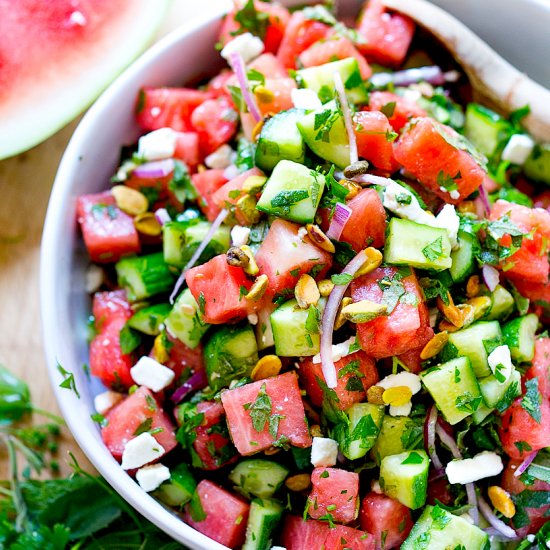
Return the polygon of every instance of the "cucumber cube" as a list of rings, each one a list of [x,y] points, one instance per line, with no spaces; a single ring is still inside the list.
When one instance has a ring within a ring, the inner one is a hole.
[[[160,334],[160,327],[165,320],[172,308],[169,304],[162,303],[164,304],[157,304],[139,309],[128,321],[128,326],[141,332],[152,336]]]
[[[490,352],[501,343],[502,335],[498,321],[488,321],[486,322],[477,322],[462,330],[449,334],[449,339],[447,344],[443,351],[442,358],[446,360],[459,356],[469,357],[473,370],[478,378],[484,377],[492,374],[487,359]]]
[[[414,510],[424,506],[427,496],[427,483],[429,464],[430,461],[425,451],[421,450],[413,450],[394,455],[390,455],[383,458],[380,467],[380,485],[384,493],[389,497],[397,500],[406,506]]]
[[[249,515],[246,532],[246,538],[241,550],[269,550],[277,527],[282,517],[283,507],[279,501],[272,499],[256,499],[251,502]]]
[[[417,550],[421,548],[432,550],[444,550],[462,548],[469,550],[485,550],[490,547],[488,536],[483,530],[461,517],[454,515],[438,506],[432,506],[428,505],[412,529],[408,537],[402,545],[400,550]]]
[[[263,126],[258,141],[256,149],[255,158],[256,165],[261,169],[265,171],[271,171],[282,160],[288,160],[303,164],[305,159],[305,143],[303,138],[297,127],[296,123],[303,118],[306,112],[302,109],[289,109],[291,110],[281,112],[268,119]]]
[[[511,293],[499,284],[490,295],[492,303],[488,314],[486,318],[489,320],[497,320],[505,318],[511,313],[514,307],[514,299]]]
[[[504,396],[510,386],[514,383],[517,390],[517,395],[521,395],[521,376],[518,371],[514,369],[508,379],[504,383],[500,383],[493,374],[483,378],[478,381],[485,405],[490,408],[495,408],[498,403]]]
[[[203,316],[197,303],[190,290],[187,287],[179,296],[165,321],[166,328],[171,335],[177,338],[190,348],[195,349],[199,344],[201,339],[211,325],[203,322]]]
[[[440,228],[436,228],[399,218],[392,218],[389,224],[389,230],[384,251],[384,262],[394,265],[403,265],[426,269],[431,269],[439,271],[450,268],[452,264],[451,253],[451,246],[447,231]]]
[[[229,480],[234,483],[237,491],[248,498],[252,496],[260,498],[270,498],[282,485],[289,472],[287,468],[274,461],[263,459],[251,459],[242,461],[229,473]]]
[[[479,385],[469,359],[465,357],[459,357],[440,365],[429,369],[421,373],[422,382],[433,398],[438,408],[449,423],[454,425],[475,412],[482,402],[482,398]]]
[[[535,334],[538,327],[539,320],[536,314],[529,314],[515,319],[507,323],[502,330],[504,343],[509,347],[512,359],[519,362],[527,362],[533,359],[535,352]]]
[[[304,224],[313,222],[317,208],[324,190],[325,182],[324,175],[301,164],[286,160],[281,160],[275,167],[263,190],[257,205],[258,210],[292,221]]]
[[[463,282],[468,276],[472,274],[476,266],[475,259],[475,251],[479,246],[479,242],[476,236],[465,231],[460,230],[458,233],[458,249],[451,252],[451,256],[452,264],[449,271],[452,278],[453,282]]]
[[[550,186],[550,143],[544,144],[537,144],[534,148],[530,156],[524,164],[523,169],[526,176],[530,179],[537,181],[543,182]]]
[[[380,464],[382,459],[389,455],[398,454],[422,445],[423,439],[423,427],[410,418],[403,416],[393,417],[385,414],[382,424],[380,432],[372,449],[371,454],[377,463]]]
[[[339,73],[345,88],[346,95],[352,103],[368,103],[368,93],[360,72],[357,60],[352,57],[343,59],[321,65],[296,71],[296,81],[304,87],[315,91],[323,103],[334,98],[336,94],[335,89],[334,74]]]
[[[467,107],[465,121],[465,135],[482,154],[490,157],[496,152],[499,145],[507,142],[507,138],[514,132],[509,122],[504,119],[496,113],[479,104],[471,103]]]
[[[228,387],[232,380],[236,380],[248,376],[258,361],[258,351],[254,332],[250,325],[238,325],[236,326],[224,326],[213,333],[204,348],[205,365],[209,386],[215,391]]]
[[[308,114],[297,123],[298,128],[308,146],[316,155],[341,168],[348,166],[350,162],[350,149],[348,136],[346,130],[342,113],[335,101],[331,101],[321,108]]]
[[[320,350],[320,334],[316,323],[307,322],[311,315],[310,311],[299,308],[295,299],[286,302],[271,314],[270,318],[274,341],[276,354],[283,357],[308,356],[316,355]]]
[[[154,493],[157,498],[169,506],[177,507],[181,507],[185,504],[190,501],[195,490],[197,484],[187,465],[183,463],[170,470],[170,479],[162,484]]]

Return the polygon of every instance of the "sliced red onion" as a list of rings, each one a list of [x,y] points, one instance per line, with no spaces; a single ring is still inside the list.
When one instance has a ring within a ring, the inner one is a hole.
[[[176,404],[182,401],[189,393],[197,391],[205,387],[208,383],[205,372],[203,368],[195,373],[177,389],[175,390],[170,399]]]
[[[358,161],[358,154],[356,138],[349,103],[345,91],[341,76],[338,72],[334,72],[334,79],[335,87],[342,110],[344,121],[349,142],[350,154],[350,165]]]
[[[435,405],[432,405],[426,417],[424,425],[424,431],[426,451],[429,455],[433,465],[436,470],[442,470],[443,465],[437,454],[435,445],[436,427],[438,415],[437,409]]]
[[[443,85],[447,80],[447,75],[451,82],[456,79],[454,75],[450,74],[448,75],[442,71],[440,67],[436,66],[424,66],[424,67],[408,69],[391,73],[384,72],[376,73],[371,76],[370,81],[375,87],[383,87],[392,82],[396,86],[406,86],[424,81],[434,85]]]
[[[222,209],[212,224],[204,239],[197,248],[192,256],[182,271],[169,298],[170,303],[173,304],[185,280],[186,272],[193,267],[213,237],[215,233],[219,228],[229,213],[227,209]]]
[[[517,477],[521,476],[527,469],[531,464],[537,455],[538,454],[538,450],[534,451],[533,451],[527,455],[520,465],[519,465],[514,473],[514,476]]]
[[[259,110],[254,97],[250,90],[244,61],[241,55],[237,52],[232,52],[229,57],[229,62],[234,72],[241,90],[242,96],[248,108],[248,110],[254,119],[256,123],[262,120],[262,116]]]
[[[479,197],[484,209],[485,218],[490,213],[491,209],[491,207],[487,191],[483,185],[484,184],[480,185],[478,189],[479,193]]]
[[[339,240],[343,230],[353,211],[347,205],[340,203],[336,203],[334,214],[331,221],[329,228],[326,234],[330,239]]]
[[[334,328],[334,324],[341,301],[350,283],[342,285],[336,285],[330,294],[325,307],[323,314],[321,326],[321,333],[320,352],[323,375],[326,383],[329,388],[335,388],[337,384],[337,380],[336,369],[332,357],[332,345]],[[353,277],[366,261],[367,257],[363,249],[345,267],[341,273],[349,275]]]
[[[392,179],[374,175],[372,174],[360,174],[362,175],[355,176],[349,179],[355,182],[363,184],[370,184],[375,185],[386,186],[394,182]]]
[[[517,539],[517,534],[514,529],[507,525],[495,515],[493,511],[484,498],[480,496],[478,500],[479,509],[484,517],[494,529],[495,529],[503,536],[508,539]]]
[[[453,437],[446,432],[438,423],[435,429],[437,434],[441,441],[449,450],[455,459],[460,459],[462,456],[459,449],[457,444]]]
[[[174,159],[165,159],[162,160],[145,163],[136,167],[132,173],[139,178],[162,178],[168,176],[175,168]]]
[[[477,496],[475,488],[475,484],[472,482],[465,485],[468,503],[471,507],[468,512],[472,519],[475,525],[479,525],[479,516],[478,503]]]
[[[168,212],[165,208],[158,208],[154,213],[155,217],[161,226],[163,226],[167,223],[171,221],[171,218]]]
[[[484,281],[490,292],[493,292],[500,281],[500,275],[498,270],[494,267],[486,264],[482,268],[482,276]]]

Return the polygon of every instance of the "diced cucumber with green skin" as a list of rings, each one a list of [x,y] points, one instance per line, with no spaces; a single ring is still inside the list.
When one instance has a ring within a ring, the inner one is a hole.
[[[483,401],[479,406],[477,410],[472,414],[472,419],[474,424],[478,425],[482,423],[495,409],[487,407]]]
[[[414,510],[420,508],[425,504],[427,496],[427,482],[429,465],[430,461],[425,451],[421,450],[413,450],[394,455],[390,455],[383,458],[380,467],[380,477],[379,482],[383,492],[389,497],[399,501],[406,506]]]
[[[490,295],[492,303],[491,308],[486,318],[488,320],[498,320],[506,318],[513,310],[514,306],[514,299],[511,293],[499,284]]]
[[[408,417],[403,416],[393,417],[385,414],[379,434],[371,451],[371,455],[378,465],[385,456],[402,453],[407,450],[411,450],[417,448],[422,448],[423,444],[423,426]]]
[[[335,87],[334,74],[339,72],[347,96],[350,101],[357,104],[368,102],[368,93],[360,72],[357,60],[352,57],[343,59],[313,67],[306,68],[296,71],[296,80],[302,87],[310,89],[316,92],[323,103],[325,103],[336,96]]]
[[[525,163],[523,169],[526,176],[531,179],[545,183],[550,186],[550,143],[544,144],[536,144],[531,154]]]
[[[269,550],[272,546],[272,540],[276,529],[282,517],[283,507],[279,501],[272,499],[256,499],[251,502],[249,515],[246,532],[246,538],[241,550]]]
[[[157,498],[169,506],[177,507],[181,507],[191,500],[193,494],[196,488],[197,484],[187,465],[183,463],[170,470],[170,479],[163,483],[154,493]]]
[[[288,468],[274,461],[263,459],[251,459],[242,461],[229,473],[229,480],[234,484],[237,491],[248,498],[252,496],[260,498],[270,498],[281,487],[289,472]]]
[[[210,387],[216,391],[228,386],[234,380],[249,376],[251,371],[258,361],[258,351],[254,332],[250,325],[240,325],[236,326],[224,326],[212,334],[205,346],[204,353],[206,372]]]
[[[167,222],[163,227],[163,249],[165,262],[176,267],[182,268],[187,264],[198,247],[203,241],[211,226],[210,222],[204,221],[199,221],[195,223],[178,222]],[[204,263],[215,256],[226,252],[230,246],[230,227],[221,225],[216,231],[203,252],[197,261],[197,265]]]
[[[538,327],[539,320],[537,314],[529,314],[510,321],[503,326],[502,331],[504,343],[509,347],[512,359],[519,362],[527,362],[533,359],[535,351],[535,334]]]
[[[515,368],[508,379],[503,383],[499,382],[493,374],[478,380],[480,389],[485,405],[490,408],[495,408],[498,403],[504,396],[508,388],[513,384],[517,384],[518,392],[518,396],[521,392],[521,375]]]
[[[458,235],[458,242],[459,248],[451,252],[451,256],[452,264],[449,271],[454,283],[462,282],[471,275],[475,269],[475,254],[476,248],[479,248],[479,242],[476,236],[468,232],[459,230]]]
[[[459,357],[445,363],[429,369],[421,373],[422,382],[433,398],[437,407],[448,422],[452,425],[456,424],[476,411],[482,401],[479,385],[469,359],[465,357]]]
[[[351,460],[355,460],[366,455],[368,451],[372,448],[380,431],[384,416],[385,407],[368,403],[355,403],[346,411],[349,419],[349,425],[341,424],[337,425],[334,431],[337,440],[341,451],[345,457]]]
[[[500,326],[498,321],[481,321],[475,323],[464,329],[449,334],[448,342],[442,353],[442,361],[461,356],[469,357],[476,376],[480,378],[488,375],[492,373],[487,361],[488,355],[492,349],[487,353],[487,346],[494,344],[493,348],[502,341],[502,336]]]
[[[196,348],[199,344],[202,338],[209,328],[209,324],[203,322],[203,317],[198,304],[188,288],[180,294],[165,321],[165,325],[169,333],[180,340],[187,346],[192,349]]]
[[[447,231],[440,228],[435,228],[407,220],[394,217],[389,223],[388,234],[384,251],[384,262],[395,265],[405,265],[425,269],[431,269],[439,271],[450,268],[452,264],[451,253],[451,246]]]
[[[489,550],[490,546],[488,535],[478,527],[461,517],[452,514],[437,506],[428,505],[412,529],[408,537],[401,546],[401,550],[417,550],[421,549],[432,550],[450,550],[461,548],[468,550]]]
[[[258,210],[292,221],[304,224],[313,222],[315,214],[325,187],[325,179],[324,175],[301,164],[283,159],[275,167],[264,187],[260,199],[257,204]]]
[[[145,307],[139,310],[128,320],[127,324],[132,328],[149,335],[153,336],[159,334],[161,326],[170,312],[172,308],[169,304],[164,303]]]
[[[513,132],[511,124],[496,113],[487,108],[475,103],[469,103],[466,110],[465,127],[465,135],[479,151],[489,157],[493,156],[499,149],[503,149]]]
[[[306,143],[313,153],[340,168],[344,168],[350,164],[350,150],[349,141],[342,113],[335,101],[331,101],[323,106],[322,108],[308,114],[297,123],[298,128],[304,138]]]
[[[259,136],[255,154],[255,162],[258,167],[265,171],[271,171],[282,160],[288,160],[303,164],[305,159],[305,142],[296,124],[305,114],[305,110],[296,108],[281,112],[268,119],[263,126]]]
[[[275,345],[275,353],[279,356],[285,357],[306,356],[310,356],[315,355],[320,352],[320,332],[309,326],[308,320],[309,310],[299,308],[295,299],[286,302],[278,308],[271,314],[270,319]],[[323,302],[320,301],[319,310],[323,308]]]
[[[132,302],[144,300],[152,296],[166,292],[172,289],[175,282],[175,276],[168,265],[165,263],[162,251],[154,254],[123,258],[115,264],[119,285],[125,289],[127,293],[128,300]]]

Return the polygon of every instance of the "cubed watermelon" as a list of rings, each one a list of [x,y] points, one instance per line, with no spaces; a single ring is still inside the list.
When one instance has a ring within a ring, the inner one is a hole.
[[[369,98],[369,104],[368,109],[374,111],[380,111],[386,114],[393,129],[398,132],[413,118],[427,116],[427,113],[413,101],[388,91],[375,91],[370,93]]]
[[[188,132],[177,132],[176,143],[174,154],[174,158],[183,161],[191,172],[194,172],[204,155],[201,151],[201,137],[196,131]]]
[[[535,354],[532,362],[532,366],[526,371],[526,379],[538,378],[538,387],[543,397],[543,398],[550,399],[550,338],[546,337],[544,338],[537,338],[535,345]]]
[[[281,542],[287,550],[315,550],[324,548],[325,542],[330,533],[330,528],[328,523],[314,520],[304,520],[300,517],[289,515],[285,520],[282,532],[282,537]]]
[[[196,491],[201,506],[186,505],[184,515],[184,521],[193,528],[209,537],[215,541],[232,549],[240,547],[244,542],[249,511],[249,504],[239,497],[229,492],[211,481],[203,479],[197,486]]]
[[[248,70],[255,70],[259,72],[267,78],[284,78],[288,77],[288,73],[285,67],[275,55],[271,53],[264,53],[252,61],[247,66]]]
[[[229,180],[225,177],[223,169],[211,169],[198,172],[192,176],[192,183],[200,197],[199,202],[199,206],[209,221],[214,221],[222,209],[214,203],[212,198],[216,191],[222,187]]]
[[[314,469],[311,475],[312,489],[308,498],[308,514],[314,519],[327,518],[329,513],[333,522],[348,524],[357,518],[359,506],[358,496],[359,492],[359,477],[357,473],[337,468],[327,468],[321,467]]]
[[[370,533],[349,527],[340,525],[337,525],[331,529],[325,543],[325,550],[375,550],[375,539]],[[390,548],[389,546],[385,546],[385,548]]]
[[[243,455],[251,455],[267,449],[276,444],[289,443],[294,446],[305,448],[311,446],[312,441],[305,418],[305,412],[296,375],[292,371],[281,375],[245,385],[222,393],[222,403],[225,409],[231,437],[238,451]]]
[[[96,292],[93,297],[92,308],[92,314],[94,318],[94,323],[96,331],[101,331],[103,327],[115,318],[122,317],[127,321],[133,314],[133,310],[127,298],[125,290],[116,290],[114,291]]]

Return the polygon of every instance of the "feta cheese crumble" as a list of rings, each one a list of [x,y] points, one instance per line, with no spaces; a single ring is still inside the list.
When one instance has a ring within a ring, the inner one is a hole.
[[[488,357],[488,363],[496,379],[501,383],[505,383],[510,377],[514,368],[511,358],[510,348],[506,345],[501,345],[494,349]]]
[[[477,481],[486,478],[495,476],[501,473],[503,469],[503,465],[501,457],[495,452],[485,451],[476,455],[472,458],[459,460],[453,460],[447,464],[445,471],[449,481],[452,484],[465,484]]]
[[[228,145],[224,144],[212,153],[205,158],[205,164],[208,168],[215,169],[224,169],[231,165],[233,161],[234,156],[234,152],[232,148]]]
[[[239,247],[246,245],[249,241],[250,232],[250,228],[236,225],[231,229],[231,240],[232,246]]]
[[[524,134],[515,134],[510,139],[506,145],[502,153],[502,160],[508,161],[514,164],[523,165],[533,150],[535,143],[530,137]]]
[[[165,454],[165,450],[149,432],[144,432],[127,442],[124,448],[121,465],[123,469],[127,470],[132,469],[139,468],[152,461],[159,458]]]
[[[94,407],[97,413],[104,415],[117,404],[124,399],[124,395],[120,393],[113,391],[109,390],[94,396]]]
[[[311,450],[311,463],[316,467],[328,467],[333,466],[337,463],[338,449],[338,443],[334,440],[330,438],[318,437],[314,437]]]
[[[175,375],[174,371],[151,358],[147,356],[143,356],[138,361],[135,366],[130,369],[130,373],[135,383],[141,386],[145,386],[154,392],[158,392],[170,385],[174,379]]]
[[[162,483],[170,478],[170,470],[165,466],[161,464],[153,464],[155,465],[145,466],[139,469],[136,473],[136,480],[142,489],[147,492],[155,491]]]
[[[238,53],[243,59],[244,63],[248,63],[260,55],[264,50],[264,45],[261,39],[248,32],[237,36],[227,43],[221,51],[221,56],[228,61],[233,53]]]
[[[303,89],[297,88],[291,90],[291,99],[294,107],[307,110],[316,110],[321,108],[322,104],[317,94],[313,90],[309,89]]]
[[[177,133],[170,128],[161,128],[145,135],[139,138],[137,155],[147,161],[161,160],[173,157],[175,152],[177,139]]]
[[[333,362],[337,362],[344,357],[353,353],[350,349],[355,342],[356,338],[354,335],[347,340],[339,344],[332,344],[332,358]],[[321,363],[321,357],[320,353],[313,356],[312,361],[315,365]]]
[[[409,388],[413,396],[420,391],[421,387],[420,377],[418,375],[405,371],[403,371],[396,374],[390,374],[376,384],[386,389],[394,387],[405,386]],[[389,413],[391,417],[400,416],[407,416],[411,413],[412,407],[412,402],[410,399],[407,403],[398,406],[394,405],[389,405]]]

